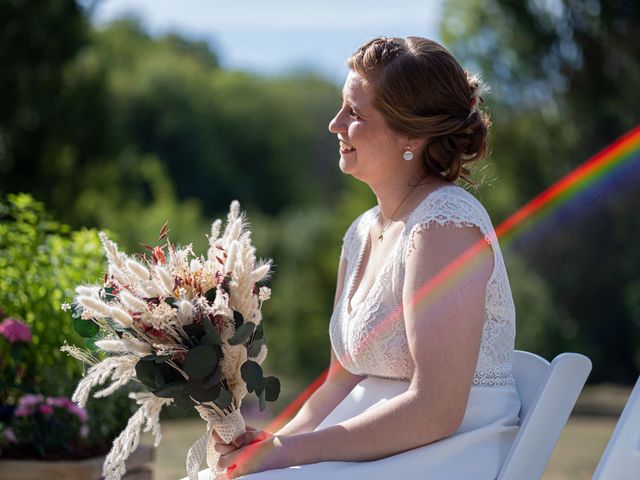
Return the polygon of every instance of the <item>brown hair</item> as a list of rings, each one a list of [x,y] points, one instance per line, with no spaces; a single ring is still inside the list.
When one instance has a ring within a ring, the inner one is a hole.
[[[424,38],[411,36],[406,38],[379,37],[368,42],[359,48],[347,61],[349,68],[361,75],[373,91],[375,107],[381,112],[392,129],[411,138],[427,138],[423,161],[428,173],[438,175],[451,182],[461,178],[471,183],[468,170],[465,165],[484,157],[487,151],[487,138],[490,126],[489,114],[476,107],[483,99],[477,96],[482,85],[477,78],[464,71],[452,54],[437,42]]]

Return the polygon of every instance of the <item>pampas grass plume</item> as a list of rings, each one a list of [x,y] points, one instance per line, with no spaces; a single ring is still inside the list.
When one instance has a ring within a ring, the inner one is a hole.
[[[122,309],[118,307],[111,307],[110,311],[112,319],[124,327],[127,328],[131,327],[133,321],[131,316],[127,312]]]
[[[98,299],[88,296],[82,295],[77,297],[77,301],[81,306],[90,311],[97,314],[102,317],[109,317],[111,314],[111,310],[109,306],[105,303]]]
[[[131,312],[143,312],[147,311],[147,304],[130,293],[126,290],[122,290],[119,295],[120,299],[124,306],[128,308]]]
[[[129,258],[126,262],[126,266],[129,271],[142,281],[147,281],[150,275],[148,270],[142,265],[138,262]]]

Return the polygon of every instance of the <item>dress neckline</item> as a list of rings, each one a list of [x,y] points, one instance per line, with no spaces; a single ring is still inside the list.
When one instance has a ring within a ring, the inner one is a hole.
[[[354,289],[355,283],[361,269],[361,265],[364,254],[370,242],[369,228],[373,220],[379,217],[380,213],[380,208],[378,204],[369,211],[371,213],[366,217],[366,239],[361,242],[355,267],[352,272],[349,279],[349,287],[344,293],[343,312],[350,316],[362,306],[372,294],[373,291],[376,290],[379,279],[388,266],[396,256],[396,251],[407,233],[407,226],[410,222],[410,220],[417,210],[430,199],[433,194],[447,187],[458,187],[456,184],[451,183],[438,186],[428,193],[408,214],[404,225],[398,239],[380,268],[379,274],[377,274],[369,290],[355,307],[351,307],[351,300],[357,289]]]

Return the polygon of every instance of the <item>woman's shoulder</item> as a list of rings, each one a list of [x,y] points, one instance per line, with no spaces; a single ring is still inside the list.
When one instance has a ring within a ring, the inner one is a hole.
[[[426,225],[434,222],[441,225],[452,224],[458,226],[473,225],[479,226],[486,235],[492,228],[491,220],[487,211],[480,201],[470,192],[461,186],[452,183],[440,186],[427,195],[414,211],[408,220],[408,230],[418,224]]]

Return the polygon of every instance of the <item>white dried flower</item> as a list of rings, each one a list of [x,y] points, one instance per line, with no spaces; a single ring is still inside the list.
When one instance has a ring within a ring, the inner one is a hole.
[[[132,339],[105,339],[96,341],[95,345],[104,351],[120,353],[133,353],[143,357],[152,353],[151,346],[147,343]]]
[[[271,268],[271,267],[270,263],[265,263],[267,264],[262,265],[254,270],[251,274],[251,278],[253,283],[256,283],[263,279],[269,272]]]
[[[144,312],[148,310],[146,302],[141,300],[126,290],[120,290],[119,297],[123,305],[132,312]]]
[[[164,293],[168,296],[172,296],[173,292],[175,281],[174,279],[167,269],[163,267],[157,266],[155,269],[156,274],[164,290]]]
[[[150,276],[149,272],[146,267],[145,267],[138,262],[132,259],[128,259],[126,262],[126,266],[129,271],[136,276],[139,280],[143,281],[147,281]]]
[[[71,305],[68,303],[62,303],[60,307],[62,311],[69,311],[71,309]]]
[[[178,318],[183,326],[184,325],[190,324],[194,321],[192,319],[193,309],[192,304],[187,300],[181,300],[178,304]]]
[[[170,326],[175,323],[176,316],[176,312],[172,307],[165,303],[161,303],[154,308],[151,312],[143,316],[142,319],[143,323],[151,326],[155,329],[162,330],[166,330]]]
[[[268,300],[271,296],[271,289],[268,287],[264,286],[259,288],[258,297],[260,301],[264,301]]]
[[[75,290],[78,295],[99,298],[99,294],[100,288],[96,286],[88,286],[82,285],[77,287],[76,288]]]
[[[111,309],[109,305],[98,299],[91,297],[82,295],[77,298],[77,302],[87,311],[93,316],[104,317],[109,317],[111,314]]]
[[[133,320],[131,316],[124,310],[119,307],[115,306],[110,308],[111,318],[118,323],[124,327],[127,328],[131,327]]]
[[[190,263],[190,271],[194,273],[197,272],[201,271],[203,267],[202,266],[201,262],[197,259],[192,259]]]

